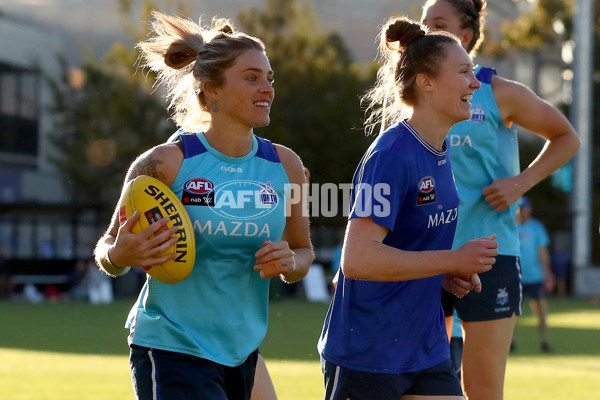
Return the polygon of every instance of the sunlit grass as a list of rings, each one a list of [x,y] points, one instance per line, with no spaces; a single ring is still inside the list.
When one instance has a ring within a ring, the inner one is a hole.
[[[75,354],[6,349],[0,349],[0,398],[4,400],[112,400],[129,399],[133,398],[129,374],[127,356],[95,355]]]
[[[107,306],[92,306],[84,303],[30,304],[0,302],[0,400],[126,400],[133,399],[130,381],[123,323],[131,301],[123,301]],[[535,319],[524,304],[524,315],[518,319],[515,336],[517,351],[509,357],[505,389],[505,400],[596,399],[600,390],[600,306],[581,300],[550,300],[549,338],[555,352],[549,355],[540,353]],[[327,304],[313,304],[302,301],[280,300],[271,303],[269,332],[261,348],[281,400],[314,400],[323,398],[323,382],[316,344],[327,307]]]

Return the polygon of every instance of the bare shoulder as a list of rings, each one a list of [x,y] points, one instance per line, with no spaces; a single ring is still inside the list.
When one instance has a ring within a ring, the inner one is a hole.
[[[533,96],[537,97],[533,91],[525,85],[519,82],[495,75],[494,75],[491,82],[494,95],[497,101],[500,100],[507,100],[512,99],[513,101],[520,96],[524,95],[529,96]]]
[[[514,122],[524,127],[524,124],[533,117],[543,118],[543,115],[549,112],[557,113],[557,111],[525,85],[516,81],[497,76],[492,77],[492,87],[495,99],[505,124],[509,126]]]
[[[155,178],[170,186],[176,177],[183,161],[183,154],[178,146],[172,143],[165,143],[157,146],[140,155],[132,164],[127,175],[126,181],[129,181],[140,175],[147,175]]]
[[[302,162],[299,156],[291,149],[285,146],[278,144],[274,144],[276,150],[280,160],[291,182],[296,183],[304,183],[304,167]]]
[[[280,159],[284,163],[292,163],[290,164],[298,163],[301,168],[302,165],[300,157],[291,149],[285,146],[278,144],[274,144],[275,148]]]

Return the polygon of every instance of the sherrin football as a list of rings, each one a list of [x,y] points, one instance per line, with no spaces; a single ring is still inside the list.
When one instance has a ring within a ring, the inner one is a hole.
[[[182,203],[170,189],[162,182],[150,176],[140,175],[126,184],[119,205],[119,219],[122,226],[137,210],[140,214],[139,219],[132,229],[132,233],[138,233],[164,217],[169,217],[168,228],[176,226],[180,229],[174,234],[179,236],[179,241],[170,247],[164,254],[175,253],[175,257],[161,264],[142,267],[151,277],[165,283],[174,284],[187,279],[193,269],[195,258],[195,244],[193,226],[189,216]]]

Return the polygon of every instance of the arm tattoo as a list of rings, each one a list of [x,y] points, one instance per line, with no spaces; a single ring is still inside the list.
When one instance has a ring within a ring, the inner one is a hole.
[[[163,161],[158,159],[153,159],[151,155],[144,155],[137,160],[131,171],[131,176],[136,177],[141,175],[145,175],[153,177],[162,181],[166,180],[164,174],[158,171],[158,167],[163,164]]]

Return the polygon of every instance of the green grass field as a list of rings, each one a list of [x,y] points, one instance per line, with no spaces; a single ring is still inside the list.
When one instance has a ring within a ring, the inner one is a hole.
[[[83,303],[31,304],[0,301],[0,400],[116,400],[133,398],[128,370],[126,334],[123,324],[132,301],[119,301],[110,305],[91,305]],[[510,356],[507,372],[505,399],[512,400],[573,399],[577,400],[598,399],[600,391],[600,306],[583,300],[550,300],[550,341],[556,352],[550,355],[540,354],[535,321],[526,305],[523,316],[519,318],[515,335],[518,351]],[[271,303],[269,332],[261,348],[273,378],[280,400],[314,400],[323,398],[322,379],[316,348],[316,344],[327,305],[308,303],[296,300],[278,300]]]

